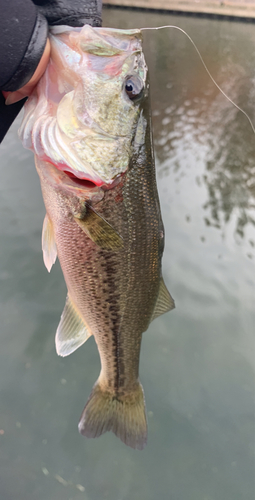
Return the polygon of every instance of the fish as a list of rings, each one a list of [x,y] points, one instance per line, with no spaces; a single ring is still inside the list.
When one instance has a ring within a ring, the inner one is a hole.
[[[148,72],[142,49],[142,37],[139,29],[123,30],[108,28],[96,28],[86,25],[82,28],[53,27],[50,34],[51,59],[46,72],[26,104],[24,117],[19,133],[24,146],[34,151],[36,168],[39,175],[46,212],[42,234],[42,244],[44,263],[49,272],[58,256],[68,290],[66,302],[57,330],[55,341],[58,355],[66,357],[82,345],[93,335],[100,355],[101,370],[80,418],[78,427],[81,434],[89,438],[95,438],[110,430],[127,445],[141,451],[147,443],[147,421],[144,394],[139,377],[139,363],[142,335],[154,319],[174,308],[175,304],[163,280],[161,263],[164,247],[164,231],[156,182],[152,135]]]

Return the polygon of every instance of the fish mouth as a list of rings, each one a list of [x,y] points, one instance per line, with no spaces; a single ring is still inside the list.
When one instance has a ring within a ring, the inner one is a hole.
[[[107,189],[111,188],[114,183],[114,181],[107,185],[104,181],[97,176],[93,178],[88,174],[83,173],[74,171],[66,164],[59,164],[53,161],[47,156],[44,157],[40,160],[47,163],[45,164],[50,164],[54,169],[54,178],[57,174],[58,183],[65,182],[70,185],[70,183],[76,187],[89,189],[102,188]]]
[[[63,173],[67,175],[71,180],[80,186],[87,187],[85,188],[92,189],[100,186],[101,188],[103,185],[104,184],[100,184],[100,185],[96,183],[91,180],[84,178],[80,178],[75,175],[71,172],[66,170],[63,170]]]
[[[64,163],[53,162],[48,156],[46,160],[51,162],[57,170],[61,171],[67,175],[68,177],[81,185],[89,187],[101,187],[104,183],[105,185],[105,180],[102,180],[97,174],[91,175],[90,173],[86,172],[82,172],[73,168],[69,165]],[[110,180],[109,185],[111,185],[112,181],[111,182]]]
[[[62,176],[65,175],[69,185],[70,185],[70,180],[73,185],[79,188],[84,188],[87,190],[98,190],[99,187],[104,191],[110,190],[116,186],[121,180],[124,174],[119,174],[113,179],[108,183],[102,180],[97,177],[97,179],[92,179],[89,175],[88,177],[84,175],[81,177],[79,177],[69,170],[67,165],[67,169],[61,168],[61,169],[54,163],[50,162],[56,170],[62,173]],[[64,178],[61,179],[64,181]]]

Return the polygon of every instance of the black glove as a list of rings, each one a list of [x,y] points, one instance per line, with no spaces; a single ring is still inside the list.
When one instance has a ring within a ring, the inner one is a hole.
[[[102,0],[33,0],[33,3],[37,6],[39,10],[46,18],[49,25],[67,25],[77,27],[83,26],[85,24],[89,24],[94,27],[101,26],[102,21],[101,17],[102,5]]]
[[[1,13],[0,20],[0,90],[13,91],[17,90],[25,85],[30,79],[35,71],[43,53],[47,39],[48,25],[46,19],[38,11],[38,10],[31,0],[0,0],[0,9]]]

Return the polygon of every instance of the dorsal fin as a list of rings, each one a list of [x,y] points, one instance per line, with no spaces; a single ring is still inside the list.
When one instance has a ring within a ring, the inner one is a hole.
[[[91,335],[91,333],[86,325],[79,312],[73,303],[69,295],[67,295],[66,303],[56,332],[55,341],[57,354],[64,357],[70,354],[80,347]]]
[[[51,270],[52,266],[55,262],[57,257],[57,249],[55,241],[53,226],[47,214],[46,214],[44,219],[42,233],[42,243],[43,257],[44,263],[49,273]]]
[[[165,313],[175,308],[175,304],[174,301],[166,287],[165,282],[164,284],[163,278],[161,278],[160,283],[159,292],[157,300],[154,311],[151,318],[151,322],[156,318]]]

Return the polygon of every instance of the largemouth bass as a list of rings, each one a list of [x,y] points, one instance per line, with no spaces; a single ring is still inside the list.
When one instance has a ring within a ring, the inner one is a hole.
[[[139,359],[142,335],[153,319],[173,308],[175,303],[166,288],[161,275],[161,261],[164,245],[164,231],[157,192],[152,144],[148,78],[146,65],[142,51],[141,33],[138,29],[128,31],[105,28],[92,28],[86,25],[81,29],[58,27],[51,32],[51,63],[33,95],[28,101],[20,133],[24,146],[33,150],[46,210],[42,238],[44,261],[49,272],[58,255],[68,290],[67,300],[56,334],[56,351],[61,356],[69,355],[93,335],[98,347],[101,363],[101,372],[80,418],[79,431],[86,437],[96,437],[111,430],[126,444],[137,449],[143,449],[147,440],[147,425],[143,390],[139,380]]]

